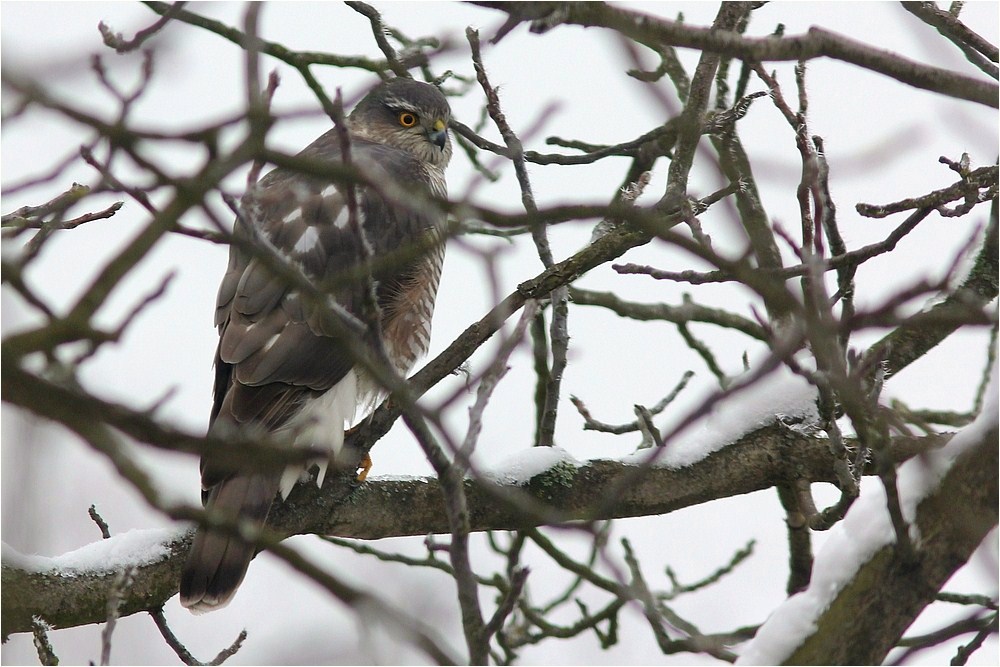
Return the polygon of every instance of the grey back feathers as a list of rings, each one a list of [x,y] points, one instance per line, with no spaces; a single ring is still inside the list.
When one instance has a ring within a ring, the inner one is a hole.
[[[234,227],[234,236],[245,241],[260,235],[318,285],[332,285],[336,302],[350,313],[359,312],[368,286],[359,277],[366,242],[375,258],[369,267],[375,283],[383,345],[397,371],[407,373],[429,344],[431,317],[442,263],[444,215],[430,207],[414,205],[406,192],[441,197],[446,194],[444,172],[453,151],[446,128],[451,116],[446,98],[432,85],[395,78],[378,86],[358,104],[348,119],[351,165],[379,187],[357,186],[357,220],[366,238],[360,238],[351,224],[346,192],[342,183],[288,169],[270,171],[243,199],[242,215]],[[227,270],[219,289],[215,320],[220,335],[215,364],[215,385],[210,431],[228,434],[240,429],[276,432],[293,444],[327,447],[333,460],[343,443],[343,428],[359,405],[371,404],[384,393],[356,364],[334,331],[327,331],[319,308],[267,268],[267,263],[233,243]],[[200,613],[225,605],[240,584],[256,549],[238,538],[235,531],[200,528],[181,578],[181,604]],[[298,474],[294,471],[251,472],[218,464],[208,455],[202,459],[202,488],[207,510],[225,521],[261,527],[280,488],[286,495]],[[336,164],[344,162],[338,133],[331,129],[299,154],[302,158]],[[328,461],[319,461],[321,477]]]

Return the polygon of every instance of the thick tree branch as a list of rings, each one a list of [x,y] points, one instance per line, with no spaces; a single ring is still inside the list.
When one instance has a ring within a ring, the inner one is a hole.
[[[521,507],[497,501],[504,494],[523,493],[547,508],[561,521],[603,519],[662,514],[714,500],[753,492],[797,479],[834,482],[833,460],[825,441],[808,438],[779,425],[763,428],[683,469],[650,468],[613,503],[606,503],[607,491],[618,487],[623,476],[635,474],[635,466],[612,461],[592,460],[573,470],[572,480],[546,471],[535,476],[523,487],[500,486],[481,480],[465,480],[470,528],[474,531],[519,529],[539,525],[543,522],[526,514]],[[277,504],[269,518],[269,527],[284,534],[312,533],[366,539],[448,532],[448,523],[438,480],[431,478],[385,481],[372,480],[352,491],[353,473],[329,477],[322,490],[311,484],[297,485],[286,502]],[[106,595],[118,571],[79,572],[71,576],[59,571],[29,572],[9,564],[9,558],[2,566],[2,635],[32,631],[32,616],[39,616],[56,628],[104,622],[106,615]],[[166,556],[154,563],[138,564],[135,582],[122,603],[121,616],[157,608],[176,593],[180,568],[189,548],[191,535],[188,531],[166,543]],[[919,452],[943,444],[945,437],[895,438],[892,449],[894,458],[903,461]],[[595,506],[607,509],[598,516],[594,512]]]
[[[940,589],[956,570],[964,564],[998,521],[997,499],[998,495],[998,428],[995,424],[986,430],[978,443],[960,455],[935,492],[918,505],[916,522],[921,539],[917,546],[917,562],[911,563],[892,544],[883,548],[857,572],[818,621],[817,630],[786,660],[785,664],[879,664],[920,612],[935,599]]]
[[[824,57],[844,61],[887,76],[907,85],[997,108],[1000,103],[1000,91],[996,83],[973,78],[945,69],[923,64],[818,27],[812,27],[803,35],[756,38],[744,37],[733,31],[720,31],[655,17],[599,2],[558,3],[554,2],[520,3],[475,2],[506,12],[514,22],[531,21],[533,31],[541,33],[559,23],[610,28],[655,50],[668,46],[692,48],[751,61],[803,61]]]
[[[1000,203],[994,198],[982,245],[972,269],[959,288],[944,300],[912,318],[904,325],[896,328],[868,350],[865,355],[867,360],[885,359],[888,373],[896,373],[923,356],[932,348],[956,331],[962,325],[959,320],[951,316],[969,309],[983,307],[997,298],[1000,263],[998,256],[998,219],[1000,215]]]

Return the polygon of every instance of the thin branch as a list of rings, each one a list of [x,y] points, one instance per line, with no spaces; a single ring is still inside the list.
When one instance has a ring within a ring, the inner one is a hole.
[[[90,517],[100,529],[103,539],[107,539],[111,537],[109,526],[97,511],[95,505],[91,505],[88,509],[88,513]]]
[[[110,665],[111,644],[112,636],[120,614],[122,601],[137,572],[135,567],[127,567],[119,573],[114,581],[108,594],[106,608],[107,618],[101,633],[101,654],[100,665]]]
[[[508,14],[514,25],[523,20],[533,22],[533,31],[542,32],[552,26],[545,21],[555,18],[557,23],[604,27],[614,30],[655,50],[666,45],[696,49],[751,61],[803,61],[826,57],[845,62],[882,74],[907,85],[996,108],[1000,105],[1000,89],[997,84],[956,73],[946,69],[923,64],[819,27],[811,27],[805,34],[789,36],[752,38],[730,31],[719,31],[660,18],[606,3],[583,3],[576,5],[561,5],[557,17],[555,6],[524,7],[519,3],[475,2],[480,5],[500,10]]]
[[[676,134],[676,121],[672,119],[635,139],[612,145],[596,145],[578,141],[565,140],[558,137],[549,137],[545,143],[584,151],[584,155],[571,155],[555,153],[541,153],[530,150],[523,151],[524,161],[542,165],[560,165],[564,166],[586,164],[590,164],[607,157],[632,157],[655,146],[667,153],[672,145]],[[453,119],[449,126],[459,135],[477,147],[504,157],[512,158],[510,150],[507,146],[494,143],[484,138],[471,128]]]
[[[137,32],[131,40],[126,40],[121,33],[116,33],[102,21],[98,23],[98,28],[106,45],[121,54],[136,50],[143,45],[146,41],[157,33],[179,13],[187,3],[182,1],[171,3],[169,8],[163,13],[162,17],[148,27]]]
[[[629,590],[632,596],[641,603],[644,615],[649,623],[661,651],[665,654],[684,652],[704,653],[727,662],[735,662],[736,656],[723,645],[703,634],[691,623],[683,619],[667,606],[648,586],[642,573],[641,568],[628,540],[623,538],[624,557],[631,575]],[[688,635],[679,639],[671,639],[664,626],[669,625]]]
[[[666,191],[657,205],[657,209],[668,212],[679,211],[683,212],[688,203],[688,180],[703,127],[703,118],[707,109],[712,86],[720,61],[720,55],[716,52],[707,50],[702,52],[692,78],[686,103],[678,119],[678,132],[673,155],[668,172]],[[709,33],[728,34],[751,9],[746,3],[726,3],[721,6]]]
[[[378,61],[359,56],[342,56],[326,53],[302,51],[293,51],[278,43],[262,40],[261,53],[271,56],[288,64],[301,72],[311,64],[341,67],[351,67],[367,70],[377,74],[393,68],[387,61]],[[246,36],[240,31],[219,21],[185,10],[176,10],[173,5],[165,2],[146,1],[142,3],[159,15],[165,16],[169,13],[177,20],[207,30],[239,46],[245,43]],[[427,54],[418,52],[406,55],[401,61],[407,68],[427,63]]]
[[[901,3],[904,8],[927,24],[935,28],[939,33],[958,47],[972,64],[994,79],[1000,78],[1000,71],[994,63],[998,63],[998,48],[970,29],[951,12],[936,8],[935,3],[906,1]]]
[[[247,636],[247,631],[243,629],[231,645],[221,651],[208,663],[198,661],[173,633],[168,624],[161,606],[149,612],[159,632],[167,644],[185,665],[221,665],[240,650]]]
[[[505,621],[514,610],[521,595],[529,573],[528,568],[518,568],[512,572],[509,587],[494,614],[485,626],[483,630],[487,640],[501,630]]]
[[[33,637],[33,642],[41,665],[59,665],[59,659],[55,652],[48,635],[52,628],[40,617],[34,616],[31,622],[31,630]]]
[[[621,434],[640,430],[641,426],[638,420],[618,425],[607,424],[593,418],[583,401],[577,397],[571,395],[570,399],[585,421],[584,430],[592,430],[614,434]],[[672,403],[694,375],[694,371],[685,371],[678,383],[669,393],[652,407],[647,409],[651,417],[660,413]]]
[[[767,340],[767,335],[760,325],[749,319],[722,309],[712,308],[694,303],[688,294],[683,295],[683,304],[676,306],[660,303],[640,303],[623,300],[613,292],[600,292],[573,286],[569,290],[571,302],[576,305],[603,307],[622,317],[642,321],[655,321],[660,320],[677,324],[685,324],[691,322],[711,323],[724,328],[736,330],[758,340]]]
[[[16,228],[29,227],[40,228],[42,224],[42,219],[53,213],[61,213],[90,194],[90,187],[74,183],[71,188],[44,204],[36,206],[24,206],[11,213],[4,215],[0,219],[0,224],[4,228]]]
[[[706,577],[690,584],[681,584],[670,567],[665,568],[665,572],[672,585],[672,589],[669,593],[659,596],[665,599],[672,599],[684,594],[694,592],[718,582],[722,578],[731,573],[744,561],[752,555],[757,541],[751,538],[745,546],[735,552],[730,561]]]
[[[953,665],[964,665],[972,654],[979,649],[989,636],[997,635],[1000,628],[1000,622],[998,622],[998,617],[995,613],[992,618],[992,622],[986,627],[981,628],[974,638],[970,642],[964,646],[960,647],[955,656],[950,663]]]
[[[466,494],[463,481],[463,468],[450,462],[423,421],[411,411],[405,411],[402,417],[423,450],[425,455],[437,474],[445,500],[445,507],[451,541],[449,551],[462,619],[462,624],[468,650],[470,664],[488,664],[489,644],[478,596],[478,585],[469,557],[468,537],[471,530]]]
[[[522,340],[528,323],[534,320],[538,311],[537,301],[531,299],[525,305],[521,316],[510,336],[503,343],[480,380],[475,402],[469,410],[469,419],[467,432],[456,458],[456,463],[464,474],[476,446],[482,427],[483,414],[496,387],[509,369],[507,365],[509,357]]]
[[[384,620],[406,640],[412,643],[438,664],[445,665],[457,664],[455,658],[443,647],[431,628],[426,627],[418,619],[410,618],[371,595],[344,582],[285,544],[273,544],[268,549],[299,572],[307,576],[344,603],[352,607],[373,606]]]
[[[373,36],[377,45],[382,52],[390,69],[394,72],[397,77],[410,78],[407,66],[400,62],[398,55],[386,38],[386,27],[382,21],[381,16],[375,8],[363,2],[355,1],[350,1],[345,4],[369,19]]]
[[[976,191],[976,203],[988,201],[997,196],[997,182],[1000,169],[995,165],[978,168],[964,175],[961,180],[948,187],[936,190],[921,196],[882,205],[877,205],[860,203],[856,205],[857,212],[866,217],[882,218],[905,210],[943,207],[946,204],[960,198],[966,197],[970,188]]]
[[[552,316],[549,335],[551,346],[551,366],[543,378],[539,377],[539,382],[544,382],[545,392],[540,412],[537,441],[538,446],[552,446],[554,437],[562,377],[567,363],[567,352],[569,343],[567,293],[565,287],[561,286],[552,291]],[[507,121],[501,109],[499,98],[494,87],[490,84],[482,59],[478,31],[469,27],[466,31],[478,80],[487,99],[487,109],[504,140],[512,160],[520,189],[522,204],[529,215],[538,214],[526,166],[523,147],[520,140]],[[534,225],[532,229],[532,236],[540,259],[547,270],[555,264],[544,225]]]
[[[701,357],[710,371],[718,380],[720,387],[725,388],[729,381],[728,377],[722,370],[717,363],[713,354],[706,344],[696,338],[690,331],[686,323],[678,323],[677,329],[685,343]]]
[[[848,266],[857,266],[875,257],[892,251],[904,237],[929,215],[932,209],[924,208],[914,212],[882,241],[870,244],[827,260],[816,262],[816,270],[829,271]],[[733,273],[722,270],[703,272],[690,271],[672,272],[629,263],[611,265],[615,271],[622,274],[644,274],[659,280],[671,280],[696,284],[734,281],[738,279]],[[781,281],[804,275],[813,268],[806,264],[771,270],[765,269],[758,270],[761,275]]]

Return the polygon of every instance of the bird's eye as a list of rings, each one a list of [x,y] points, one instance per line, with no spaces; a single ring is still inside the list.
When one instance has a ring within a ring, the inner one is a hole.
[[[416,125],[417,121],[416,115],[410,112],[401,112],[397,118],[400,125],[406,128],[410,128]]]

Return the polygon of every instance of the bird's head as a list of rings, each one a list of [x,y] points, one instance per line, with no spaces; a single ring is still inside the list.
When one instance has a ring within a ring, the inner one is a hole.
[[[447,166],[452,154],[452,146],[448,130],[451,111],[447,100],[437,88],[429,84],[403,78],[395,78],[381,84],[360,101],[350,115],[349,120],[353,132],[371,140],[401,149],[417,157],[420,161],[429,163],[442,169]]]

